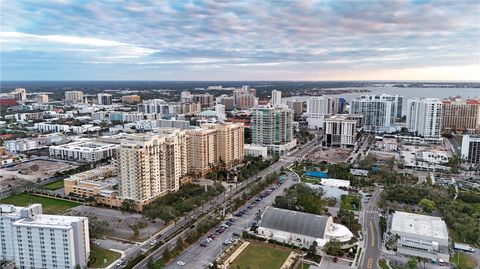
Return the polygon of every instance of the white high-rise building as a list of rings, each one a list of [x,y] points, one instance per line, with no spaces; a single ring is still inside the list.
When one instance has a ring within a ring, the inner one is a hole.
[[[103,93],[99,93],[98,96],[98,104],[101,105],[111,105],[112,103],[112,96],[111,94]]]
[[[271,95],[271,99],[270,103],[275,107],[280,107],[282,103],[282,92],[277,90],[272,90]]]
[[[363,116],[362,115],[348,114],[340,114],[338,115],[334,115],[325,119],[323,128],[324,132],[322,143],[323,146],[330,147],[336,147],[347,148],[354,147],[356,143],[361,128],[361,124]]]
[[[16,268],[28,269],[32,268],[86,268],[90,253],[90,244],[88,218],[84,217],[53,215],[46,215],[42,214],[42,204],[35,204],[25,207],[17,207],[12,205],[0,204],[0,260],[14,260]]]
[[[435,98],[417,98],[413,99],[409,99],[407,103],[407,113],[406,117],[407,123],[407,127],[409,131],[414,133],[419,136],[427,138],[439,138],[442,125],[442,103],[439,99]]]
[[[16,100],[19,101],[23,101],[27,100],[26,89],[24,88],[17,88],[11,93],[14,94]]]
[[[307,119],[309,129],[316,129],[323,128],[324,120],[326,115],[336,114],[338,110],[338,98],[334,97],[325,97],[312,97],[307,100],[307,111],[305,115]]]
[[[224,121],[226,118],[225,105],[221,104],[216,104],[215,106],[215,110],[216,116],[219,121]]]
[[[83,92],[81,91],[66,91],[65,94],[65,102],[68,103],[82,103],[83,101]]]
[[[463,159],[470,163],[480,165],[480,136],[478,135],[464,135],[462,141],[461,155]]]
[[[364,124],[364,131],[378,133],[387,133],[396,131],[395,120],[398,116],[400,110],[399,105],[403,99],[403,97],[383,94],[379,94],[375,95],[366,95],[353,99],[350,104],[350,114],[361,114],[364,116],[363,120]]]

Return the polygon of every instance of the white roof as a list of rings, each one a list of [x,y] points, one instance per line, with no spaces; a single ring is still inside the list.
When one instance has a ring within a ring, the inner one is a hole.
[[[394,233],[410,234],[413,235],[424,236],[443,239],[448,239],[448,230],[445,222],[441,218],[437,217],[430,216],[397,211],[393,215],[391,232]]]
[[[334,187],[348,187],[350,186],[350,182],[349,180],[345,180],[329,178],[322,178],[321,181],[322,185]]]
[[[86,217],[66,216],[52,215],[48,215],[38,214],[32,220],[26,219],[21,219],[15,222],[14,225],[25,226],[44,227],[49,228],[53,228],[68,229],[71,227],[72,223],[76,223],[82,221],[86,219]]]

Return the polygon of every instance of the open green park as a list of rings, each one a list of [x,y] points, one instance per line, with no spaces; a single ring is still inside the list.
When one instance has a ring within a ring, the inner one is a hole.
[[[254,244],[250,244],[233,262],[230,267],[234,269],[244,269],[248,268],[253,269],[280,269],[290,254],[290,251],[286,250],[263,245]]]
[[[1,199],[0,203],[5,204],[12,204],[16,206],[26,206],[30,204],[37,203],[42,204],[43,208],[43,213],[48,214],[58,214],[63,212],[69,209],[81,205],[75,202],[56,199],[40,196],[25,193],[21,193],[16,195]]]
[[[120,258],[121,254],[117,252],[95,246],[91,246],[90,262],[89,267],[94,268],[104,268],[110,265],[111,263]]]

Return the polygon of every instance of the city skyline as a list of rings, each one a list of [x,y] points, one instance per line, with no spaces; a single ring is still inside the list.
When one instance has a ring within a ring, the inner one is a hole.
[[[10,1],[2,3],[1,58],[1,80],[256,80],[478,80],[480,69],[479,53],[480,25],[479,3],[472,1],[450,2],[413,1],[359,2],[344,1],[266,2],[259,3],[246,1],[230,3],[208,1],[147,3],[104,1],[84,3],[77,1]]]

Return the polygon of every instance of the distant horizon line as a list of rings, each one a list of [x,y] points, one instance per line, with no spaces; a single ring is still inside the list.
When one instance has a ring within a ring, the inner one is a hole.
[[[456,83],[467,83],[472,82],[479,83],[480,79],[478,80],[0,80],[0,83],[21,82],[438,82],[447,83],[451,82]]]

